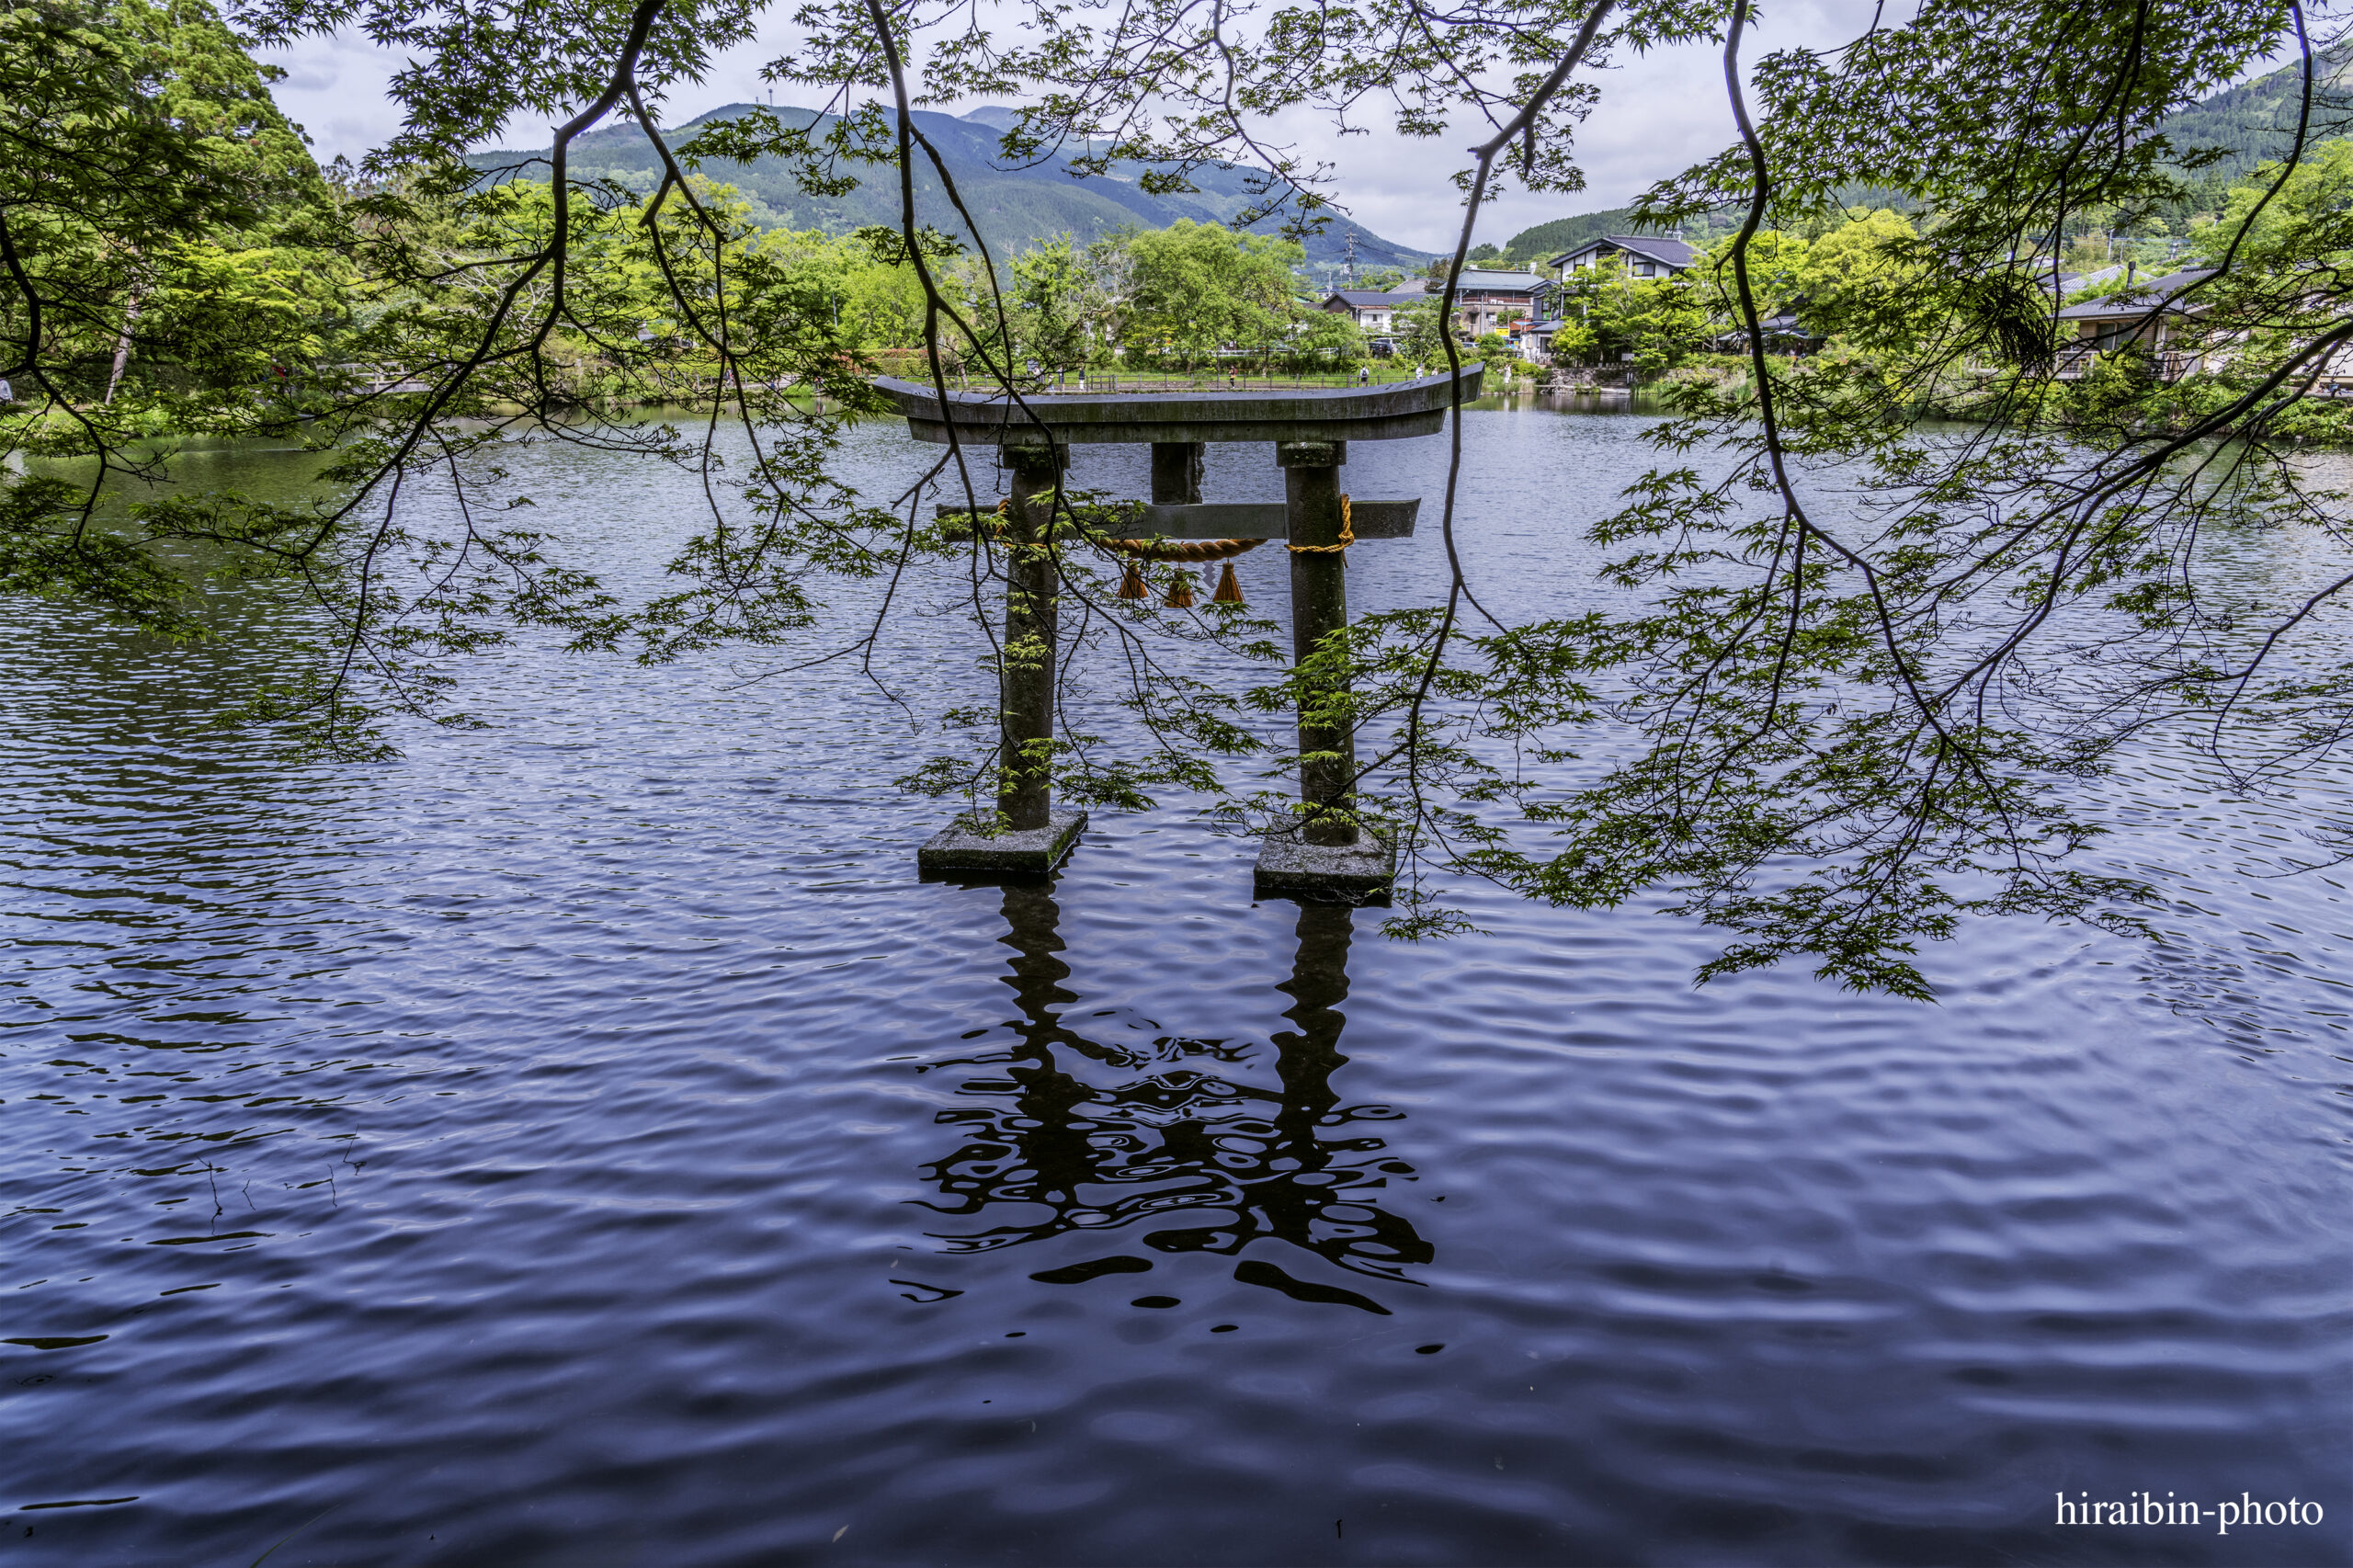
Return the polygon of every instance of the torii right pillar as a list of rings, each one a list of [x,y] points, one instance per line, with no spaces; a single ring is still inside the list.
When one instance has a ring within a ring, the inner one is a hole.
[[[1257,893],[1353,903],[1386,903],[1395,877],[1395,845],[1358,826],[1352,812],[1357,772],[1352,720],[1345,710],[1346,674],[1302,682],[1297,729],[1302,812],[1294,823],[1268,833],[1255,870]],[[1338,472],[1347,455],[1344,441],[1278,442],[1276,459],[1285,476],[1287,538],[1290,553],[1295,665],[1302,666],[1327,637],[1347,626],[1344,503]]]

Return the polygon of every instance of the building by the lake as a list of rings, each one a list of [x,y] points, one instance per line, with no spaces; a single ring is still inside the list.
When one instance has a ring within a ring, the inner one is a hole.
[[[1533,314],[1535,294],[1543,280],[1532,272],[1467,268],[1458,275],[1455,324],[1458,335],[1468,341],[1495,331],[1517,334]],[[1399,330],[1396,316],[1409,306],[1426,301],[1439,286],[1426,280],[1415,280],[1394,291],[1336,290],[1326,296],[1321,306],[1324,311],[1349,315],[1374,342],[1376,352],[1388,352]]]
[[[1517,333],[1533,315],[1535,291],[1543,279],[1532,272],[1466,268],[1457,277],[1458,330],[1464,337],[1474,340],[1491,332]]]
[[[1676,236],[1604,234],[1551,257],[1546,265],[1552,275],[1540,280],[1532,296],[1530,314],[1514,340],[1522,358],[1549,362],[1552,338],[1566,322],[1565,283],[1579,273],[1617,264],[1624,279],[1654,279],[1672,277],[1689,269],[1699,258],[1697,249]]]
[[[1425,288],[1419,281],[1398,290],[1337,290],[1328,294],[1320,306],[1325,312],[1348,315],[1373,343],[1377,352],[1387,352],[1393,343],[1397,329],[1395,316],[1404,309],[1427,298]]]
[[[1695,263],[1699,252],[1678,237],[1648,235],[1601,235],[1551,258],[1548,265],[1554,276],[1566,278],[1574,272],[1601,266],[1613,257],[1622,261],[1626,277],[1641,278],[1669,277],[1688,269]]]
[[[2145,351],[2156,378],[2168,382],[2205,368],[2205,353],[2183,350],[2177,340],[2194,336],[2195,320],[2207,307],[2195,297],[2177,299],[2215,270],[2202,266],[2148,278],[2137,278],[2135,267],[2120,267],[2070,281],[2078,287],[2104,282],[2120,273],[2123,288],[2107,295],[2063,306],[2057,312],[2059,330],[2055,371],[2063,380],[2081,377],[2099,355],[2133,347]]]

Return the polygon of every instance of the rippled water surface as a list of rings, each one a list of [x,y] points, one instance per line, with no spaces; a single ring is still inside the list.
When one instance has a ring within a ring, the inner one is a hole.
[[[2061,926],[1987,925],[1929,954],[1941,1006],[1854,998],[1786,973],[1691,988],[1706,934],[1639,910],[1585,916],[1460,890],[1487,934],[1416,948],[1380,937],[1375,915],[1251,902],[1250,847],[1200,828],[1182,803],[1097,824],[1051,889],[920,885],[912,855],[942,812],[890,786],[935,744],[842,665],[769,682],[734,655],[647,672],[520,645],[470,674],[484,731],[410,733],[390,766],[290,765],[209,720],[274,654],[267,618],[224,597],[225,643],[191,655],[21,603],[0,631],[7,970],[1,975],[0,1564],[312,1564],[2342,1563],[2353,1558],[2344,1111],[2353,907],[2340,881],[2254,874],[2291,835],[2274,807],[2214,798],[2160,753],[2116,789],[2128,826],[2104,853],[2168,877],[2155,947]],[[1579,528],[1643,462],[1635,417],[1470,415],[1462,530],[1491,603],[1527,615],[1586,602]],[[639,587],[690,516],[683,481],[543,450],[515,460],[542,524]],[[2317,1528],[2054,1527],[2056,1495],[2320,1501]],[[981,649],[953,616],[917,613],[879,666],[934,710]],[[1442,563],[1429,534],[1358,549],[1349,590],[1359,608],[1426,601]],[[1356,494],[1436,494],[1442,441],[1354,448]],[[1213,499],[1279,495],[1270,452],[1213,453]],[[193,483],[266,483],[288,458],[189,458]],[[856,455],[877,482],[919,464],[903,434],[869,427]],[[1141,487],[1140,455],[1096,451],[1081,482]],[[1242,562],[1254,600],[1276,599],[1279,555]],[[909,585],[920,611],[953,602],[947,573]]]

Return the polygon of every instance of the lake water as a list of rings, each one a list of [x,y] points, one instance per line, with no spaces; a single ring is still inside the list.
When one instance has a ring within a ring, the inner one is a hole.
[[[945,811],[890,786],[938,744],[845,666],[751,680],[786,659],[721,655],[651,671],[521,644],[467,672],[483,731],[408,731],[392,765],[290,764],[210,720],[276,656],[270,619],[222,594],[226,642],[191,654],[18,602],[0,631],[7,967],[1,980],[0,1564],[884,1564],[2343,1563],[2353,1560],[2346,1122],[2353,906],[2341,879],[2258,875],[2294,837],[2283,807],[2219,798],[2162,750],[2111,788],[2125,829],[2101,854],[2165,877],[2156,946],[2058,925],[1989,923],[1927,954],[1941,1006],[1852,997],[1784,972],[1692,988],[1707,933],[1642,909],[1582,915],[1456,889],[1488,934],[1412,947],[1381,937],[1378,914],[1251,902],[1251,846],[1205,831],[1184,802],[1096,824],[1051,889],[919,884],[912,857]],[[1467,415],[1462,535],[1489,602],[1526,616],[1590,601],[1581,528],[1645,462],[1640,419],[1514,409]],[[572,450],[530,449],[512,462],[543,527],[639,589],[692,516],[687,483]],[[982,652],[943,567],[877,664],[928,715]],[[2318,1526],[2058,1526],[2057,1499],[2320,1503]],[[1427,601],[1443,579],[1429,533],[1354,551],[1349,591],[1359,608]],[[1437,438],[1352,449],[1356,494],[1437,494],[1445,448]],[[1214,451],[1211,499],[1279,496],[1269,451]],[[278,483],[290,458],[219,453],[182,462],[190,483]],[[924,460],[897,428],[858,430],[853,458],[877,484]],[[1141,494],[1142,454],[1096,449],[1077,478]],[[1254,602],[1278,598],[1279,551],[1240,563]]]

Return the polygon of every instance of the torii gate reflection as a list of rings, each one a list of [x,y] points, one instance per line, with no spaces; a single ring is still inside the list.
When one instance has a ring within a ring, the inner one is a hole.
[[[1275,1088],[1228,1074],[1252,1054],[1250,1045],[1165,1035],[1142,1047],[1098,1042],[1071,1028],[1062,1009],[1074,1003],[1050,883],[1006,885],[1003,908],[1014,953],[1007,980],[1021,1007],[1014,1048],[930,1068],[1004,1066],[1003,1078],[974,1078],[961,1087],[976,1103],[939,1112],[938,1121],[962,1130],[962,1146],[923,1169],[947,1200],[926,1205],[946,1215],[979,1215],[998,1205],[1043,1210],[1038,1220],[962,1233],[932,1233],[957,1252],[991,1251],[1078,1231],[1117,1231],[1151,1219],[1172,1222],[1141,1235],[1154,1252],[1237,1254],[1264,1237],[1281,1241],[1353,1273],[1408,1283],[1405,1266],[1428,1263],[1435,1252],[1405,1219],[1379,1206],[1378,1193],[1413,1172],[1372,1129],[1404,1114],[1382,1105],[1345,1106],[1332,1081],[1347,1058],[1338,1053],[1354,911],[1343,904],[1302,903],[1285,1016],[1296,1028],[1273,1034]],[[1299,1278],[1261,1256],[1242,1262],[1234,1277],[1300,1298],[1387,1311],[1358,1292]],[[1144,1259],[1123,1256],[1036,1275],[1063,1283],[1147,1267]],[[1114,1088],[1097,1087],[1073,1073],[1067,1052],[1134,1077]]]

